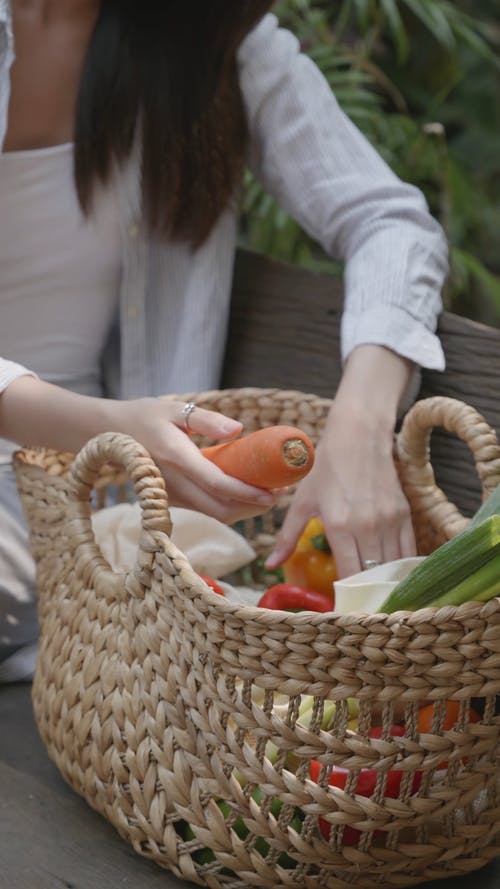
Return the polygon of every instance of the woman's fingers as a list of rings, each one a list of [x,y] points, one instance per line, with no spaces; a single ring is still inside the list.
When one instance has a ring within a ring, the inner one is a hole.
[[[364,559],[377,559],[375,547],[368,549],[364,554],[360,552],[355,536],[350,532],[342,530],[337,530],[332,538],[330,538],[330,543],[335,561],[336,571],[338,579],[355,574],[364,569]]]
[[[192,403],[165,401],[164,403],[173,409],[173,413],[168,418],[181,429],[189,434],[202,435],[216,439],[233,438],[241,433],[243,427],[241,423],[218,412],[202,408]]]
[[[192,508],[217,517],[226,522],[261,514],[273,506],[277,499],[277,493],[249,485],[226,474],[202,455],[200,450],[187,432],[202,436],[213,441],[232,438],[241,432],[242,424],[218,412],[209,410],[167,397],[157,397],[118,402],[113,427],[134,436],[149,452],[163,473],[171,503]]]
[[[162,465],[166,479],[175,472],[180,472],[211,497],[216,500],[239,501],[243,504],[259,505],[261,513],[276,503],[276,495],[272,492],[248,485],[228,475],[204,457],[196,446],[189,450],[183,449],[181,454],[179,450],[173,453],[169,461]]]
[[[411,515],[410,509],[408,509],[408,514],[405,519],[401,528],[400,535],[400,547],[401,557],[404,558],[412,557],[417,555],[417,548],[415,535]]]
[[[392,477],[390,491],[392,496],[388,497],[386,509],[381,516],[383,561],[388,562],[415,555],[416,547],[409,503],[404,495],[394,470]]]
[[[263,506],[253,502],[237,500],[213,495],[194,482],[191,478],[178,472],[172,471],[168,468],[164,471],[169,499],[173,505],[189,508],[212,516],[222,522],[229,524],[241,519],[250,518],[263,513]]]
[[[217,440],[232,438],[241,432],[242,424],[217,412],[204,409],[197,406],[186,413],[186,403],[164,399],[163,404],[168,425],[163,427],[159,444],[154,455],[172,489],[179,473],[201,489],[212,499],[234,503],[239,502],[245,507],[257,505],[262,513],[276,502],[277,495],[265,489],[249,485],[225,473],[204,457],[198,448],[186,433],[186,415],[188,422],[188,432]]]
[[[379,510],[368,511],[356,520],[355,513],[344,528],[325,523],[325,532],[331,544],[340,578],[377,565],[397,560],[415,554],[415,543],[409,507],[399,488],[395,485],[393,498],[387,497],[387,502],[381,506]]]
[[[309,518],[313,515],[307,511],[307,507],[300,506],[297,493],[293,502],[289,509],[279,532],[276,536],[274,548],[271,554],[266,559],[266,567],[272,570],[280,565],[291,555],[302,532]]]
[[[228,475],[204,457],[197,446],[183,432],[171,423],[163,439],[161,447],[155,457],[164,475],[171,498],[175,496],[175,492],[181,488],[185,491],[189,490],[193,495],[196,490],[200,490],[200,497],[196,498],[196,502],[200,502],[203,491],[205,503],[227,502],[234,505],[239,503],[243,512],[254,515],[265,511],[276,503],[277,495],[273,492],[248,485]]]
[[[342,578],[359,572],[374,565],[414,555],[416,550],[409,506],[401,490],[394,471],[386,475],[383,496],[378,492],[368,493],[365,488],[359,489],[354,483],[345,492],[339,484],[333,487],[328,497],[320,496],[326,486],[318,486],[314,478],[313,474],[302,482],[295,496],[273,550],[266,563],[270,569],[277,567],[290,556],[309,518],[313,516],[320,516],[335,559],[338,577]]]

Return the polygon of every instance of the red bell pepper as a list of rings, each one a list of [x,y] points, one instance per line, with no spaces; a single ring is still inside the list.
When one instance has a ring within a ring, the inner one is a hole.
[[[358,796],[371,797],[375,790],[379,773],[377,769],[362,769],[352,790]],[[384,796],[388,798],[395,798],[399,796],[403,774],[402,770],[390,770],[387,774]],[[334,766],[329,778],[329,785],[344,790],[350,773],[349,770]],[[345,846],[357,845],[362,834],[359,830],[348,825],[344,827],[342,841]],[[322,766],[320,762],[312,760],[310,764],[310,776],[313,781],[318,782]],[[329,838],[332,826],[326,819],[319,817],[319,828],[325,839]],[[412,795],[419,789],[422,779],[422,773],[418,770],[414,775],[411,790]],[[392,736],[404,736],[404,727],[395,725],[389,730]],[[382,734],[382,727],[373,727],[370,732],[370,738],[380,738]],[[373,835],[380,838],[385,832],[376,830]]]
[[[212,589],[212,591],[224,597],[224,592],[220,585],[217,582],[217,581],[210,577],[202,574],[198,575],[203,579],[206,584]]]
[[[405,729],[403,725],[392,725],[390,731],[391,736],[396,737],[404,737],[405,733]],[[370,731],[370,738],[380,739],[382,738],[383,728],[382,726],[373,726]]]
[[[307,610],[325,613],[332,611],[332,599],[323,594],[312,590],[308,590],[293,584],[283,583],[279,583],[269,588],[263,595],[257,604],[260,607],[276,610],[291,610],[298,611]]]

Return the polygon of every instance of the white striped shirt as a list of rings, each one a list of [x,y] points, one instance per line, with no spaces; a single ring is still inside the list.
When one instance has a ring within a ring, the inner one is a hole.
[[[249,125],[248,165],[264,186],[332,256],[345,259],[345,302],[342,323],[342,353],[344,360],[354,347],[365,342],[384,345],[424,367],[443,369],[443,350],[434,332],[441,307],[440,292],[447,269],[447,247],[441,228],[430,214],[421,192],[398,179],[340,108],[320,70],[300,51],[298,41],[269,13],[241,45],[238,56],[241,87]],[[185,245],[150,238],[141,219],[138,151],[114,180],[118,202],[122,258],[122,274],[116,330],[103,357],[108,395],[127,398],[171,392],[195,391],[218,386],[225,343],[238,224],[237,210],[228,209],[220,218],[206,243],[194,253]],[[4,144],[14,49],[9,0],[0,0],[0,146]],[[0,360],[0,391],[26,369],[11,361]]]

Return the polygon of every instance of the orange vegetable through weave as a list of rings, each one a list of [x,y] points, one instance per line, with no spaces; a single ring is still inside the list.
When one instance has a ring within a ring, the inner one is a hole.
[[[250,433],[240,438],[200,449],[202,454],[226,473],[248,484],[265,489],[273,489],[285,487],[301,480],[311,470],[314,460],[314,447],[309,437],[298,428],[284,425],[275,425]]]
[[[323,524],[319,518],[310,519],[303,532],[292,555],[283,564],[283,570],[286,581],[308,589],[322,593],[332,600],[334,596],[333,583],[337,578],[336,568],[334,558],[324,532]]]
[[[449,700],[446,704],[440,727],[441,731],[447,731],[454,728],[459,720],[461,709],[460,702]],[[418,715],[418,729],[419,733],[432,733],[435,717],[434,704],[429,704],[420,709]],[[468,722],[473,723],[480,720],[480,716],[476,713],[474,709],[469,708],[468,715]]]

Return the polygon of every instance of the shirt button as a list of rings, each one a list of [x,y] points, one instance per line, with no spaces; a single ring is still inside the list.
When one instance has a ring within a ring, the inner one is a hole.
[[[138,237],[139,231],[139,227],[137,223],[131,223],[128,228],[128,232],[129,236],[131,239],[135,239]]]
[[[127,317],[132,320],[136,319],[138,317],[139,313],[139,309],[137,305],[136,304],[132,304],[128,306],[127,311]]]

